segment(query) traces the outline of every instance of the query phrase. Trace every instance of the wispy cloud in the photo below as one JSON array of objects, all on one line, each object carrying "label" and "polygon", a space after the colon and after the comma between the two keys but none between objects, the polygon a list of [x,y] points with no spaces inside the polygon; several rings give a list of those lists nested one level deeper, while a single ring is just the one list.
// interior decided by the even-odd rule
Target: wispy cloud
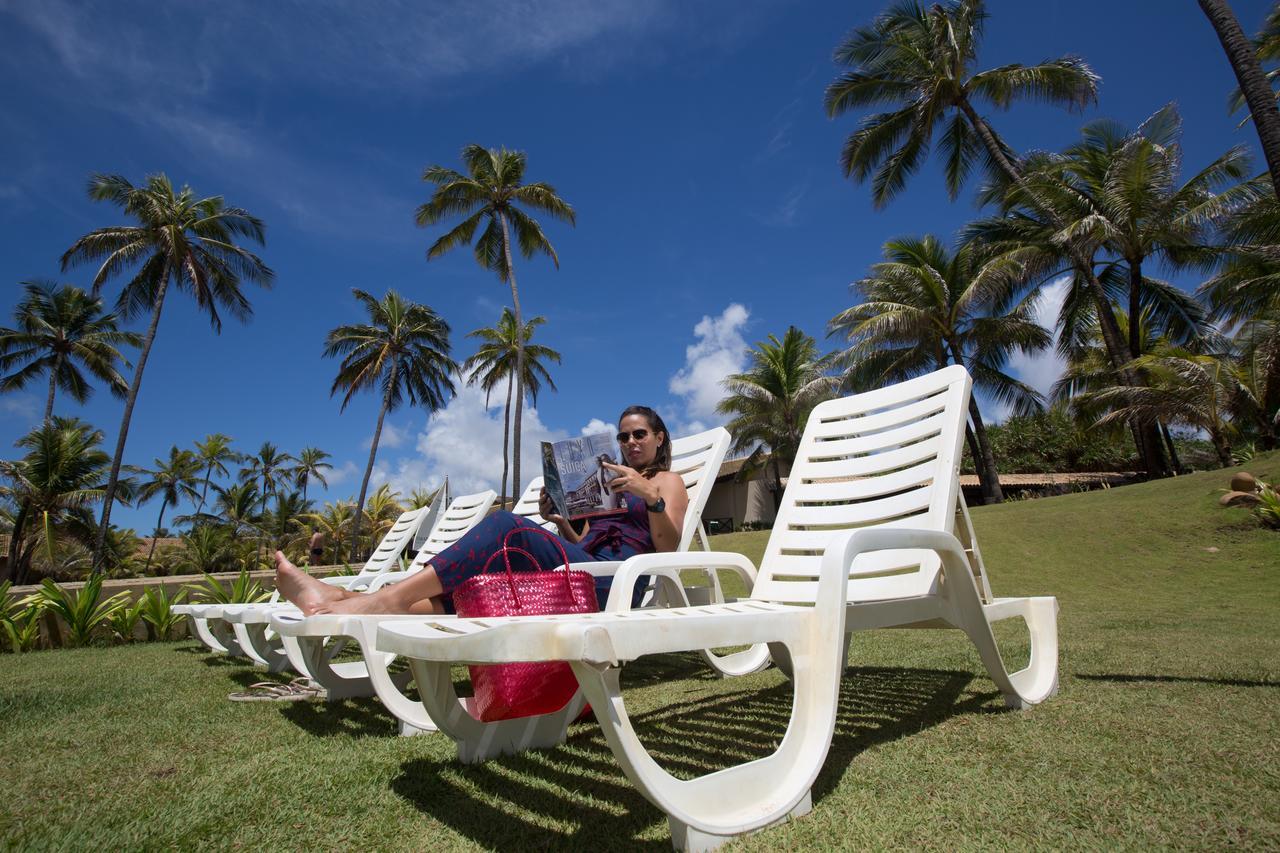
[{"label": "wispy cloud", "polygon": [[802,203],[810,188],[810,181],[806,179],[793,185],[786,190],[774,208],[764,215],[755,217],[764,225],[781,228],[787,228],[797,226]]}]

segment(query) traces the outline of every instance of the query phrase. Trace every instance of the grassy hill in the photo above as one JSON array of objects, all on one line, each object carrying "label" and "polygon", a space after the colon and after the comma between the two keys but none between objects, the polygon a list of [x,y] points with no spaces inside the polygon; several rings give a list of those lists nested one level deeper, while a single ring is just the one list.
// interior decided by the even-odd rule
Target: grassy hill
[{"label": "grassy hill", "polygon": [[[974,518],[996,595],[1053,594],[1061,599],[1061,695],[1030,712],[1006,712],[974,653],[957,632],[887,631],[857,635],[851,648],[835,742],[815,789],[811,816],[739,841],[741,848],[1214,847],[1277,848],[1280,834],[1280,533],[1260,529],[1246,511],[1216,506],[1230,472],[1214,472],[1118,489],[975,509]],[[395,739],[391,719],[371,700],[321,705],[235,705],[225,694],[262,676],[245,665],[209,656],[191,642],[0,656],[0,776],[7,794],[0,808],[0,847],[370,847],[380,849],[539,847],[669,848],[664,818],[629,787],[593,724],[576,725],[566,746],[471,767],[457,765],[443,736]],[[693,655],[642,661],[623,676],[642,736],[675,774],[698,772],[769,752],[784,728],[789,707],[789,686],[775,670],[736,680],[713,680]],[[760,556],[767,533],[715,536],[712,546]],[[1002,626],[999,636],[1009,660],[1027,654],[1015,626]],[[1264,479],[1280,482],[1280,454],[1269,454],[1248,467]]]}]

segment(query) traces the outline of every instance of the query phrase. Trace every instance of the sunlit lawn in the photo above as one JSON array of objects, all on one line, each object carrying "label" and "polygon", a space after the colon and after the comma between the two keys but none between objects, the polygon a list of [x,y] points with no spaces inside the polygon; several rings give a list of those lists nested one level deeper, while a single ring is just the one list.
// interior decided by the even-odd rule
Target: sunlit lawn
[{"label": "sunlit lawn", "polygon": [[[748,848],[1213,847],[1277,848],[1280,834],[1280,534],[1259,529],[1242,510],[1219,510],[1215,499],[1227,476],[1220,471],[1158,483],[975,510],[975,522],[997,594],[1054,594],[1061,600],[1062,694],[1031,712],[1006,712],[971,649],[956,632],[879,632],[854,638],[835,741],[815,790],[811,816],[738,842]],[[669,847],[665,818],[627,784],[594,724],[577,724],[561,748],[470,766],[459,766],[445,737],[396,738],[392,721],[374,701],[286,705],[229,703],[226,694],[262,677],[257,671],[186,642],[0,656],[0,845],[6,849],[254,847],[384,849]],[[696,773],[769,752],[786,725],[790,692],[777,671],[735,680],[713,679],[694,656],[655,658],[626,668],[625,679],[642,736],[676,774]],[[713,547],[760,555],[767,533],[716,536]],[[1251,464],[1253,472],[1280,481],[1280,455]],[[1016,632],[1001,630],[1008,658],[1026,657]]]}]

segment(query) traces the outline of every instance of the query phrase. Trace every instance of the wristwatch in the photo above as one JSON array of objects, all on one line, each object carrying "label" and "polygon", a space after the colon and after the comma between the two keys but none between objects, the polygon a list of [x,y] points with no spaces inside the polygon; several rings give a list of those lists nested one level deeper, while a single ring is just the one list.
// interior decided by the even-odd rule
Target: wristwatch
[{"label": "wristwatch", "polygon": [[651,513],[661,513],[665,511],[665,499],[660,496],[656,502],[652,504],[646,504],[647,511]]}]

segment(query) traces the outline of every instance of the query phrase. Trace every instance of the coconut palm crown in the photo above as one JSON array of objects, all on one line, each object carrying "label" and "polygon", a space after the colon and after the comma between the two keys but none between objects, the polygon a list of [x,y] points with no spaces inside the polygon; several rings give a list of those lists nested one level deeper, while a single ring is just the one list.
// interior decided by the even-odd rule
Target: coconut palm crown
[{"label": "coconut palm crown", "polygon": [[1033,99],[1080,110],[1096,99],[1098,78],[1082,58],[1067,56],[1030,66],[1015,63],[983,71],[973,70],[986,16],[982,0],[964,0],[927,5],[909,0],[893,4],[869,25],[854,29],[835,50],[835,62],[850,68],[828,85],[825,100],[826,112],[833,118],[855,109],[882,106],[889,110],[865,116],[846,142],[839,161],[846,175],[860,182],[871,177],[874,203],[881,207],[893,198],[924,162],[941,127],[938,144],[943,157],[946,188],[954,199],[980,157],[991,167],[1015,174],[1017,158],[976,110],[979,104],[1007,110],[1017,99]]},{"label": "coconut palm crown", "polygon": [[[494,271],[510,286],[516,328],[525,328],[512,258],[512,231],[521,254],[526,258],[545,253],[558,268],[558,256],[539,224],[523,207],[573,225],[576,220],[574,209],[558,195],[554,187],[544,182],[523,183],[527,160],[524,152],[487,148],[474,144],[464,147],[461,155],[467,174],[435,164],[423,172],[423,180],[436,186],[429,201],[418,208],[416,218],[418,226],[431,226],[460,215],[464,220],[431,244],[426,255],[430,261],[457,247],[474,243],[474,257],[482,267]],[[521,425],[524,395],[524,340],[517,339],[516,391],[513,434],[514,454],[512,494],[520,494]],[[483,223],[485,229],[475,236]]]},{"label": "coconut palm crown", "polygon": [[24,296],[14,311],[15,327],[0,329],[0,371],[8,373],[0,379],[0,391],[20,390],[47,373],[49,386],[43,419],[51,419],[56,391],[60,388],[78,402],[86,402],[93,389],[83,370],[98,379],[117,397],[123,397],[129,386],[117,369],[119,364],[128,364],[117,347],[122,345],[137,347],[142,342],[139,334],[117,329],[117,314],[102,312],[102,302],[77,287],[45,281],[23,282]]},{"label": "coconut palm crown", "polygon": [[357,392],[378,389],[382,398],[365,473],[362,482],[350,539],[354,562],[360,545],[359,533],[367,491],[386,415],[399,407],[404,400],[433,412],[443,406],[456,392],[450,376],[458,371],[458,365],[450,357],[449,326],[431,307],[406,300],[391,289],[380,301],[363,290],[353,289],[353,294],[369,315],[369,323],[339,326],[329,332],[323,356],[342,358],[331,388],[331,396],[342,392],[341,411],[345,409]]},{"label": "coconut palm crown", "polygon": [[176,191],[165,174],[150,175],[140,187],[118,175],[92,175],[87,190],[91,200],[115,204],[132,223],[101,228],[79,238],[62,257],[62,269],[94,261],[100,264],[91,285],[94,296],[109,279],[129,274],[116,302],[117,311],[127,318],[150,311],[150,318],[126,398],[116,449],[113,457],[93,561],[94,572],[102,569],[102,555],[131,419],[147,360],[155,339],[167,291],[171,286],[192,296],[217,333],[221,327],[221,310],[242,321],[250,318],[253,308],[241,288],[247,282],[269,288],[274,274],[259,257],[236,243],[241,240],[264,243],[264,223],[241,208],[228,207],[220,196],[198,197],[188,186]]}]

